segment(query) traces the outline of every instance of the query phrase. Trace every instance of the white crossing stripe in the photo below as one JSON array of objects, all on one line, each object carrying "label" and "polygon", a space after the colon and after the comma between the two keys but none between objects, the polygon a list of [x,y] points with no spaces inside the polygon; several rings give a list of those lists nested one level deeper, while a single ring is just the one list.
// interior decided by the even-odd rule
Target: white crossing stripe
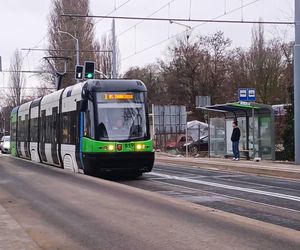
[{"label": "white crossing stripe", "polygon": [[200,180],[190,179],[190,178],[174,176],[155,172],[152,172],[147,174],[152,175],[159,177],[166,178],[164,179],[177,180],[192,183],[210,186],[221,188],[245,192],[249,193],[258,194],[274,197],[290,200],[296,201],[300,202],[300,197],[278,193],[271,192],[248,188],[246,188],[234,186],[223,184],[211,182]]}]

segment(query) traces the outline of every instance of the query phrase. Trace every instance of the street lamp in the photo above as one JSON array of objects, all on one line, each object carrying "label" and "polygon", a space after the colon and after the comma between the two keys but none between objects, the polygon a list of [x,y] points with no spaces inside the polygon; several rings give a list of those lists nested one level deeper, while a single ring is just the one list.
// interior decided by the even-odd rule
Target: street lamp
[{"label": "street lamp", "polygon": [[[58,30],[58,33],[66,34],[70,36],[74,39],[76,40],[76,65],[79,65],[80,64],[79,59],[79,40],[74,36],[68,32]],[[77,84],[79,81],[80,80],[77,80]]]}]

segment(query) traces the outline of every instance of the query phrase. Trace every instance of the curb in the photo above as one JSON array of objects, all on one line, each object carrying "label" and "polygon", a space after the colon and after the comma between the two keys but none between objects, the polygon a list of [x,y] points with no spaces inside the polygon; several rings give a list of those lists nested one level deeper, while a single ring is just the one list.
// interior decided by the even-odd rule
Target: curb
[{"label": "curb", "polygon": [[293,171],[283,170],[271,168],[269,169],[265,167],[255,167],[231,165],[224,163],[216,164],[218,163],[200,162],[196,162],[187,160],[185,161],[180,160],[176,159],[169,159],[161,158],[157,155],[155,161],[157,163],[166,163],[180,165],[184,164],[190,166],[196,167],[198,168],[220,170],[230,171],[260,175],[270,176],[275,177],[286,178],[300,180],[300,171]]}]

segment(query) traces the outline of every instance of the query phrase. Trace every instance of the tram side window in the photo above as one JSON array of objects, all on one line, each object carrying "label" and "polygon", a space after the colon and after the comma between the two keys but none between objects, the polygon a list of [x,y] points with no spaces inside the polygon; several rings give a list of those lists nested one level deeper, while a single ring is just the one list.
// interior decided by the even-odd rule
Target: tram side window
[{"label": "tram side window", "polygon": [[90,116],[90,112],[88,109],[85,113],[84,118],[84,136],[87,137],[91,137],[91,125]]},{"label": "tram side window", "polygon": [[41,142],[45,142],[46,126],[45,116],[46,110],[42,110],[41,112],[41,116],[40,131],[40,140]]},{"label": "tram side window", "polygon": [[61,123],[62,121],[62,133],[61,131],[62,143],[65,144],[75,144],[76,142],[76,138],[78,135],[77,131],[78,125],[78,114],[76,111],[72,111],[72,112],[63,113],[62,116]]},{"label": "tram side window", "polygon": [[28,141],[29,137],[29,116],[27,113],[25,116],[24,126],[23,130],[24,128],[24,141]]},{"label": "tram side window", "polygon": [[70,112],[70,142],[71,144],[75,144],[76,142],[76,138],[78,138],[78,136],[79,136],[77,132],[78,124],[78,116],[76,111],[72,112]]},{"label": "tram side window", "polygon": [[52,141],[53,143],[57,143],[57,135],[58,125],[57,127],[58,116],[57,111],[58,113],[58,107],[54,107],[53,109],[52,107],[52,126],[51,135]]},{"label": "tram side window", "polygon": [[13,121],[11,123],[11,140],[14,141],[16,140],[16,123],[17,122]]},{"label": "tram side window", "polygon": [[18,119],[18,128],[17,126],[18,134],[18,141],[20,141],[21,135],[21,116],[19,116]]},{"label": "tram side window", "polygon": [[21,116],[19,116],[19,120],[18,133],[19,131],[18,137],[18,141],[27,141],[28,137],[27,139],[28,131],[28,121],[22,120]]},{"label": "tram side window", "polygon": [[89,123],[90,127],[90,138],[95,138],[95,131],[94,120],[93,103],[90,101],[89,100],[88,107],[89,119],[90,125]]},{"label": "tram side window", "polygon": [[52,126],[53,128],[52,123],[52,115],[48,116],[45,117],[46,124],[45,139],[45,143],[52,143]]},{"label": "tram side window", "polygon": [[69,135],[68,120],[68,114],[63,112],[61,121],[62,125],[61,123],[62,131],[62,144],[67,144],[69,140],[68,135]]},{"label": "tram side window", "polygon": [[19,116],[18,119],[18,141],[22,141],[22,123],[21,116]]},{"label": "tram side window", "polygon": [[33,142],[37,142],[38,138],[38,118],[32,118],[30,121],[30,141]]}]

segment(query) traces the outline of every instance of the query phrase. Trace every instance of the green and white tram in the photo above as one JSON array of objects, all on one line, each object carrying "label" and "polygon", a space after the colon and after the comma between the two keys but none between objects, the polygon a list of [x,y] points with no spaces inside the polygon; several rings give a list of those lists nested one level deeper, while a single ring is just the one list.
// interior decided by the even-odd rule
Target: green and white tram
[{"label": "green and white tram", "polygon": [[11,115],[11,151],[14,156],[25,158],[78,172],[93,174],[105,171],[118,171],[139,174],[151,171],[154,163],[154,155],[153,142],[150,137],[149,120],[147,106],[147,90],[144,84],[138,80],[89,80],[55,92],[36,100],[21,105],[13,109]]}]

